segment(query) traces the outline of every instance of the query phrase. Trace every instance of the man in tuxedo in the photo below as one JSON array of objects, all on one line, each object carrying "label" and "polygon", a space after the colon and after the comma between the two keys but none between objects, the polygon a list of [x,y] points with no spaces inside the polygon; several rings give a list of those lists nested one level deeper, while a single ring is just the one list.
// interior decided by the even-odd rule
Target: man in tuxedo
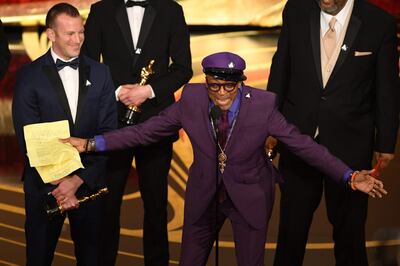
[{"label": "man in tuxedo", "polygon": [[2,23],[0,19],[0,80],[3,78],[8,68],[9,63],[11,55],[9,50],[7,38],[3,29]]},{"label": "man in tuxedo", "polygon": [[[71,134],[87,137],[117,128],[117,114],[115,104],[114,87],[111,79],[111,75],[107,67],[79,53],[84,39],[84,32],[83,21],[77,9],[71,5],[61,2],[50,9],[46,17],[46,34],[52,45],[48,52],[36,60],[20,69],[17,76],[17,82],[13,97],[12,113],[16,134],[22,154],[26,154],[23,126],[31,124],[64,120],[68,120]],[[27,265],[51,265],[58,239],[65,219],[65,215],[60,215],[52,219],[48,218],[44,209],[46,195],[51,192],[62,207],[67,213],[70,223],[71,235],[75,245],[75,254],[78,265],[99,265],[99,258],[101,231],[102,206],[100,201],[93,201],[79,207],[78,198],[92,194],[105,186],[106,155],[102,154],[88,154],[80,157],[85,169],[79,169],[55,183],[47,184],[43,182],[35,168],[29,166],[29,158],[25,158],[25,165],[22,178],[24,182],[26,219],[25,225]]]},{"label": "man in tuxedo", "polygon": [[[299,127],[301,132],[312,137],[352,168],[370,169],[374,152],[377,160],[381,160],[381,166],[385,167],[393,157],[396,142],[399,118],[399,78],[396,27],[395,20],[383,11],[364,0],[289,0],[283,12],[283,23],[277,51],[273,58],[267,90],[277,93],[280,108],[288,121]],[[336,265],[347,266],[368,265],[365,244],[365,227],[368,205],[368,196],[361,193],[346,190],[334,183],[318,170],[310,167],[286,148],[282,146],[279,168],[286,181],[280,185],[281,191],[280,222],[277,249],[275,259],[275,266],[302,265],[308,234],[314,211],[318,207],[324,190],[328,218],[333,227],[334,250],[336,259]]]},{"label": "man in tuxedo", "polygon": [[138,145],[148,145],[168,136],[183,128],[190,138],[194,154],[194,161],[190,168],[186,190],[183,232],[180,265],[187,266],[205,266],[218,231],[228,217],[231,222],[234,236],[236,257],[239,266],[257,266],[264,265],[264,255],[267,228],[274,200],[275,174],[272,164],[265,156],[264,143],[267,136],[273,135],[283,142],[296,154],[331,177],[333,182],[345,187],[349,180],[353,189],[358,189],[375,197],[386,193],[382,183],[368,175],[369,171],[354,172],[342,162],[330,154],[325,147],[316,144],[308,135],[301,135],[296,127],[287,123],[276,107],[276,96],[272,93],[246,86],[242,82],[247,78],[244,74],[245,62],[240,56],[227,52],[222,52],[207,56],[202,62],[203,69],[206,75],[205,83],[189,84],[185,86],[181,99],[159,115],[142,124],[113,131],[89,140],[74,138],[67,140],[81,152],[88,151],[101,151],[122,149]]},{"label": "man in tuxedo", "polygon": [[[140,106],[141,112],[138,124],[159,113],[174,102],[174,92],[189,80],[192,75],[189,34],[181,6],[172,0],[148,0],[144,1],[104,0],[92,5],[85,27],[85,39],[83,50],[90,57],[98,61],[102,55],[104,63],[110,67],[114,83],[117,87],[116,95],[120,120],[124,119],[128,105]],[[115,264],[119,241],[120,221],[120,211],[124,190],[134,157],[139,178],[139,187],[144,207],[143,236],[143,244],[145,265],[168,265],[169,257],[167,223],[167,179],[172,157],[172,143],[179,137],[175,134],[159,142],[146,147],[140,147],[112,154],[107,181],[110,192],[107,198],[105,220],[103,261],[106,266]],[[153,67],[154,74],[149,77],[146,85],[139,85],[141,69],[147,66],[151,60],[155,60]],[[119,121],[119,127],[127,126],[125,122]]]}]

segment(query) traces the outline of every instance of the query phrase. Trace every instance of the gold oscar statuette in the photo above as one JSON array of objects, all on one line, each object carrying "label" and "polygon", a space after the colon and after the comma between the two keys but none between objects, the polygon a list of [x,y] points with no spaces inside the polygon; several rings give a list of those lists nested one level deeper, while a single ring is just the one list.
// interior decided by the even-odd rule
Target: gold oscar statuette
[{"label": "gold oscar statuette", "polygon": [[[51,194],[51,191],[47,196],[52,198],[50,201],[46,199],[46,213],[49,218],[52,218],[58,215],[63,215],[64,211],[61,205],[58,205],[54,198]],[[107,187],[100,189],[95,193],[87,196],[81,197],[83,198],[78,199],[78,201],[80,205],[89,201],[92,201],[107,194],[108,194],[109,191]]]},{"label": "gold oscar statuette", "polygon": [[[138,123],[141,111],[140,107],[131,105],[127,109],[125,115],[121,120],[123,122],[127,125],[134,125]],[[143,67],[141,71],[141,80],[139,84],[140,85],[142,86],[146,84],[148,79],[154,72],[152,68],[155,61],[156,60],[151,60],[148,65],[147,67]]]},{"label": "gold oscar statuette", "polygon": [[276,157],[277,153],[276,149],[277,141],[275,138],[269,137],[268,137],[265,144],[265,151],[268,159],[271,161]]}]

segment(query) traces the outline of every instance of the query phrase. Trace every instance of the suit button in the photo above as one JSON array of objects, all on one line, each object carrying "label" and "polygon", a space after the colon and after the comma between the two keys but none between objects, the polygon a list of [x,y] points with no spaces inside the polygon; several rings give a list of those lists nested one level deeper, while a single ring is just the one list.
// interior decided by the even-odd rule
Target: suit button
[{"label": "suit button", "polygon": [[326,101],[327,99],[327,98],[323,96],[322,95],[321,100]]}]

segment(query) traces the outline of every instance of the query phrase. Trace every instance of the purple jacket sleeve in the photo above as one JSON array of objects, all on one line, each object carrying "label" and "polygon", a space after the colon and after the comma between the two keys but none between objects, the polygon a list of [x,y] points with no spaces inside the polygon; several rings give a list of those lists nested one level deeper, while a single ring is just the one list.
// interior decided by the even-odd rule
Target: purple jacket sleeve
[{"label": "purple jacket sleeve", "polygon": [[105,142],[105,150],[115,150],[124,149],[140,145],[146,145],[157,142],[166,137],[177,133],[177,132],[181,127],[181,106],[179,101],[178,101],[166,109],[159,115],[151,118],[145,122],[140,124],[108,132],[103,135]]}]

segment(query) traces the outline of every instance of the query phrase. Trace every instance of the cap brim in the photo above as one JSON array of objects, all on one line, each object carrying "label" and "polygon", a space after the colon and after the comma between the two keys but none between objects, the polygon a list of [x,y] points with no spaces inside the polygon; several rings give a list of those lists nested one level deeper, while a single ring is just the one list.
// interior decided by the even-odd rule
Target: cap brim
[{"label": "cap brim", "polygon": [[243,81],[247,79],[247,78],[243,73],[242,71],[229,71],[223,70],[209,69],[205,69],[204,72],[207,75],[211,76],[216,79],[228,81]]}]

